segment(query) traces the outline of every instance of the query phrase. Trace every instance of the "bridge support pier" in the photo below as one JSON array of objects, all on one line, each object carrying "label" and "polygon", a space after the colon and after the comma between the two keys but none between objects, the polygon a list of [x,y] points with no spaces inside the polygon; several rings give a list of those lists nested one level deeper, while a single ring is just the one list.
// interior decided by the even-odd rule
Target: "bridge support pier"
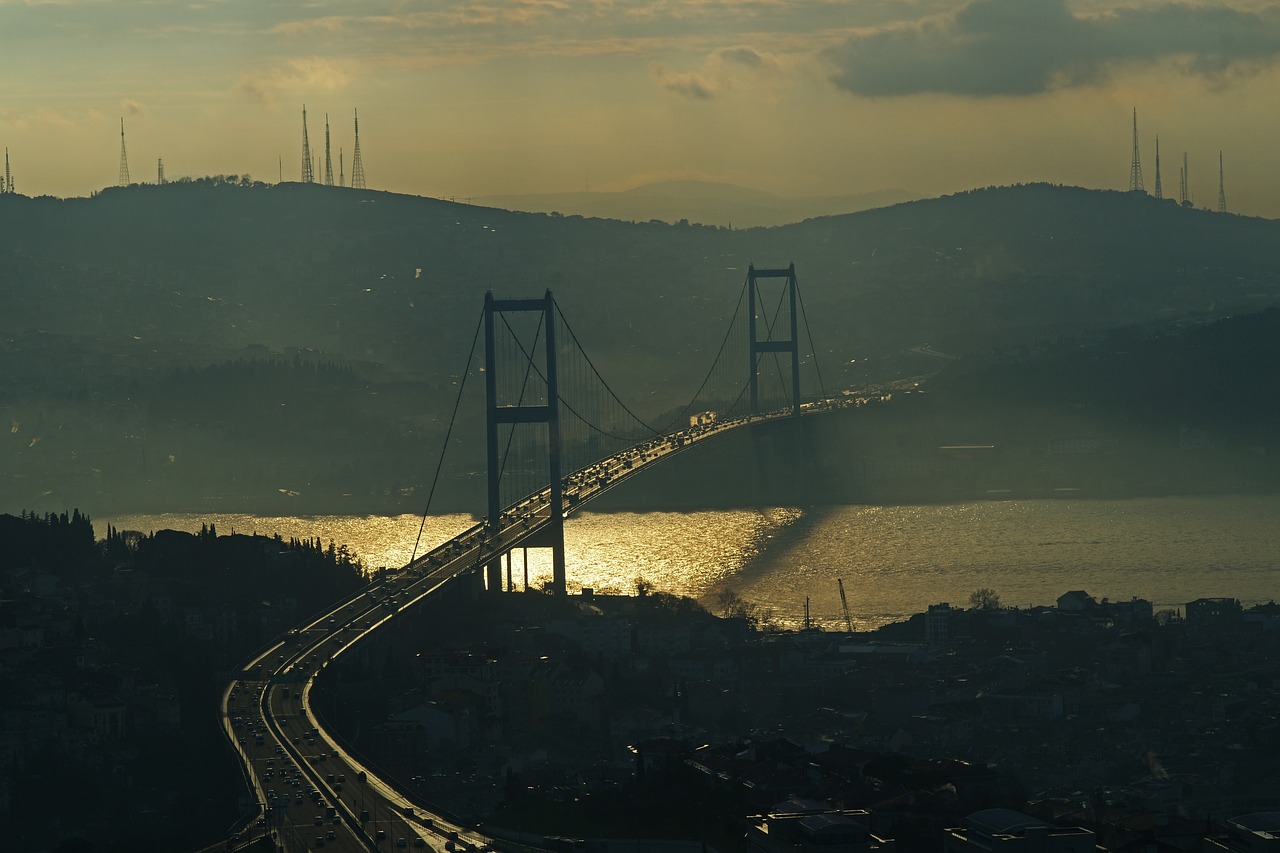
[{"label": "bridge support pier", "polygon": [[[556,362],[555,304],[549,288],[541,299],[496,299],[491,291],[486,293],[484,315],[485,335],[488,516],[485,536],[498,537],[502,531],[500,484],[501,470],[498,442],[499,424],[546,423],[548,431],[549,523],[544,528],[537,544],[553,549],[553,591],[563,596],[566,592],[566,576],[563,531],[564,509],[560,453],[559,396]],[[498,405],[498,378],[495,316],[507,313],[539,313],[543,313],[546,405]],[[500,553],[486,567],[487,589],[494,594],[502,591],[502,566]]]},{"label": "bridge support pier", "polygon": [[[787,269],[756,269],[753,264],[748,267],[748,314],[750,369],[749,375],[750,409],[751,413],[759,413],[759,356],[764,353],[789,353],[791,357],[791,399],[792,415],[800,415],[798,327],[798,284],[793,262]],[[756,320],[757,308],[757,282],[761,279],[785,279],[789,306],[789,340],[777,339],[759,340]]]},{"label": "bridge support pier", "polygon": [[[783,353],[791,355],[791,415],[797,418],[794,433],[794,441],[791,445],[794,463],[794,480],[792,487],[797,499],[806,494],[806,481],[804,469],[806,459],[804,429],[798,420],[801,410],[800,381],[800,365],[798,335],[798,284],[794,263],[783,269],[756,269],[753,264],[748,267],[748,318],[750,365],[749,381],[750,407],[751,413],[759,413],[759,356],[765,353]],[[769,340],[759,341],[756,318],[759,279],[785,279],[786,297],[789,304],[789,339],[774,338],[775,329],[770,328]]]}]

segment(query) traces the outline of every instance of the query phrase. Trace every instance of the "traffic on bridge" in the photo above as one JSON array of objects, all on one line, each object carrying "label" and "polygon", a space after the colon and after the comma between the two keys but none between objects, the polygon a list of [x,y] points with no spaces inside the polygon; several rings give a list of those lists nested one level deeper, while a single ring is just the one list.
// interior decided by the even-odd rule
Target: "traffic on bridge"
[{"label": "traffic on bridge", "polygon": [[[356,757],[345,753],[310,713],[309,695],[315,678],[334,659],[454,579],[481,571],[485,564],[533,537],[553,517],[548,487],[510,505],[502,513],[495,533],[484,519],[396,572],[389,573],[321,616],[291,632],[243,666],[241,673],[224,689],[221,711],[225,730],[243,764],[247,783],[254,795],[258,818],[238,834],[245,843],[263,834],[273,834],[279,846],[288,851],[308,849],[362,850],[425,847],[447,851],[485,850],[490,841],[414,802],[393,780],[380,779]],[[792,415],[789,409],[723,421],[710,419],[659,439],[649,440],[566,476],[563,482],[566,515],[652,465],[727,431]],[[814,414],[853,404],[851,397],[804,403],[802,414]]]},{"label": "traffic on bridge", "polygon": [[[490,516],[410,562],[398,571],[380,573],[371,583],[325,613],[297,627],[244,664],[222,693],[221,724],[241,763],[247,789],[245,823],[221,849],[236,849],[270,836],[275,847],[289,852],[322,848],[344,851],[426,848],[451,853],[490,851],[493,841],[414,800],[395,780],[380,777],[358,757],[343,749],[314,713],[310,697],[317,678],[332,662],[456,580],[485,584],[493,594],[502,591],[496,563],[515,548],[545,545],[549,541],[563,562],[563,519],[607,491],[653,465],[729,431],[781,419],[829,412],[864,402],[855,396],[824,397],[802,403],[799,395],[794,270],[761,270],[760,277],[788,277],[792,296],[791,337],[784,347],[755,341],[755,324],[751,324],[753,366],[761,353],[789,352],[793,366],[789,405],[758,413],[757,376],[750,376],[751,411],[737,416],[719,416],[709,409],[690,416],[688,428],[648,438],[580,468],[496,510],[494,427],[500,416],[491,385],[488,410],[491,454]],[[553,336],[548,330],[546,364],[548,405],[526,407],[523,416],[512,415],[520,406],[505,409],[510,424],[544,420],[555,434],[556,387]],[[554,321],[556,308],[548,292],[545,299],[507,303],[507,310],[545,311],[548,329]],[[486,299],[486,316],[492,335],[494,299]],[[756,272],[753,267],[747,284],[754,289]],[[564,592],[562,574],[556,592]]]}]

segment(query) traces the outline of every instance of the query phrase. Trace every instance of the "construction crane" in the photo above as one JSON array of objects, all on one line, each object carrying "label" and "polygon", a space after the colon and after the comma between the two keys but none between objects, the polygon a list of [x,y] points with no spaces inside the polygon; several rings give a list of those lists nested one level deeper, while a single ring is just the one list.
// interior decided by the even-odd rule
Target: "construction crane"
[{"label": "construction crane", "polygon": [[851,618],[846,595],[842,579],[837,579],[844,619],[847,631],[852,633],[854,629],[852,625]]}]

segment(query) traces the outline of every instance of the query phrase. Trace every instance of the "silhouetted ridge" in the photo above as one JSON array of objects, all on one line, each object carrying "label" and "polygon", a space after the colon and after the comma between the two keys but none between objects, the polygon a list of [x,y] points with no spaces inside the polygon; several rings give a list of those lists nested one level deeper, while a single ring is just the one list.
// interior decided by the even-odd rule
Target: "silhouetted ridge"
[{"label": "silhouetted ridge", "polygon": [[[251,493],[266,502],[320,500],[416,507],[416,490],[437,444],[485,291],[516,297],[552,289],[602,376],[646,419],[680,408],[692,394],[717,349],[749,265],[795,265],[827,385],[838,388],[932,373],[951,358],[1129,326],[1216,319],[1280,304],[1280,231],[1273,221],[1189,209],[1141,195],[1039,184],[987,189],[780,227],[744,230],[521,213],[390,193],[291,183],[270,186],[224,175],[206,180],[108,189],[89,199],[6,197],[0,201],[0,330],[6,342],[2,400],[17,428],[0,434],[12,463],[3,482],[14,504],[44,508],[78,501],[80,491],[173,505],[229,505]],[[309,395],[271,364],[296,358],[341,369]],[[242,385],[201,369],[238,361],[257,365]]]}]

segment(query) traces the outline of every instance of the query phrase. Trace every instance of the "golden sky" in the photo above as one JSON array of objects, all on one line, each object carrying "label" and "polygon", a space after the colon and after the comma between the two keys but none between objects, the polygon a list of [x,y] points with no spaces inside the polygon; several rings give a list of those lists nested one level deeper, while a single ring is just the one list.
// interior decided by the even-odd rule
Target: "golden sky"
[{"label": "golden sky", "polygon": [[168,177],[246,173],[265,181],[300,178],[303,103],[313,149],[322,157],[326,114],[331,124],[333,168],[350,171],[353,109],[360,109],[362,159],[369,187],[438,197],[622,189],[669,178],[723,181],[786,195],[845,195],[897,188],[927,197],[976,187],[1036,181],[1125,189],[1129,179],[1132,109],[1137,108],[1146,189],[1155,188],[1155,134],[1160,136],[1164,194],[1177,196],[1182,153],[1187,151],[1193,200],[1204,207],[1217,205],[1217,152],[1224,153],[1228,207],[1241,213],[1280,217],[1280,181],[1274,151],[1280,132],[1280,3],[1270,0],[1175,2],[1080,0],[288,0],[0,0],[0,145],[8,148],[18,192],[76,197],[116,183],[123,116],[132,180],[154,180],[159,157]]}]

